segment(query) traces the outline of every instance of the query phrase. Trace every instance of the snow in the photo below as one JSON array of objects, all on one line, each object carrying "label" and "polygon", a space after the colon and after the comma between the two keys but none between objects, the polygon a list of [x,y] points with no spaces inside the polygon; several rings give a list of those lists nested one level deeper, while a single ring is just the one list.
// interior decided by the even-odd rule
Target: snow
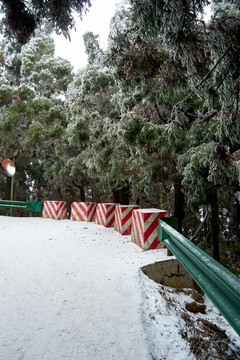
[{"label": "snow", "polygon": [[166,212],[165,210],[161,210],[154,208],[149,208],[145,209],[142,209],[136,210],[140,213],[155,213],[153,212],[160,213],[166,213]]},{"label": "snow", "polygon": [[[154,283],[140,271],[141,267],[154,262],[168,259],[166,250],[143,251],[130,241],[130,236],[122,236],[112,228],[106,228],[94,223],[76,222],[69,220],[60,221],[38,218],[17,218],[0,216],[0,289],[0,359],[13,360],[96,360],[100,359],[131,360],[172,359],[177,360],[194,359],[194,355],[190,353],[189,344],[181,337],[180,330],[184,328],[184,323],[177,310],[171,307],[164,299],[160,292],[161,285]],[[207,298],[209,314],[203,315],[226,329],[228,336],[238,337]],[[167,287],[164,291],[177,303],[186,303],[187,295],[177,294]]]}]

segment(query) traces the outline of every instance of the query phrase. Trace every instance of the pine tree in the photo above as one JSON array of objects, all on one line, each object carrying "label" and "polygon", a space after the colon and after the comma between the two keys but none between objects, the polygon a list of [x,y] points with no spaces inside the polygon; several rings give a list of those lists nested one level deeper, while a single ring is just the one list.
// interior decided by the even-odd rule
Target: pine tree
[{"label": "pine tree", "polygon": [[[18,193],[22,200],[26,200],[30,195],[29,187],[36,199],[41,198],[48,187],[43,177],[44,168],[49,167],[54,160],[55,152],[53,145],[61,134],[65,125],[65,115],[60,97],[72,79],[72,67],[66,60],[54,59],[54,44],[52,39],[42,31],[26,45],[22,46],[4,37],[1,43],[1,55],[2,63],[0,75],[1,79],[0,96],[1,100],[0,115],[0,130],[2,135],[0,145],[2,156],[16,160],[17,169],[16,180],[20,187]],[[56,187],[57,182],[53,183]]]},{"label": "pine tree", "polygon": [[[209,24],[205,23],[202,18],[203,10],[208,1],[162,1],[158,2],[151,0],[144,2],[131,0],[134,19],[145,39],[159,39],[168,50],[171,57],[180,62],[180,66],[186,69],[188,92],[182,99],[178,99],[172,107],[169,122],[165,127],[165,131],[177,159],[177,168],[182,176],[182,183],[185,187],[185,192],[188,196],[189,203],[198,203],[198,207],[207,202],[211,205],[212,213],[212,235],[214,242],[214,255],[219,261],[219,200],[223,191],[238,187],[235,164],[231,155],[239,148],[239,31],[239,2],[235,1],[227,2],[214,1],[213,15]],[[236,199],[232,198],[232,202],[237,207]]]}]

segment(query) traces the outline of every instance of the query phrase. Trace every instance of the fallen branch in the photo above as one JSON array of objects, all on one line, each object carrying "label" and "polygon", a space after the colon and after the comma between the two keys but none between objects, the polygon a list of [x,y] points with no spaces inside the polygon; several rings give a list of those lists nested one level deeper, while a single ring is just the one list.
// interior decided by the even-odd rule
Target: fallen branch
[{"label": "fallen branch", "polygon": [[200,234],[207,219],[209,214],[208,210],[203,220],[196,231],[192,238],[191,237],[190,241],[194,241]]}]

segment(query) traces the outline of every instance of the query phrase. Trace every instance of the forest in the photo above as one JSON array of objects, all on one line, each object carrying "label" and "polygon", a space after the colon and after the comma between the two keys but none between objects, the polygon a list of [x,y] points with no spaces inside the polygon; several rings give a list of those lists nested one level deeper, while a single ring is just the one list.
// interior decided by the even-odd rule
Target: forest
[{"label": "forest", "polygon": [[[51,36],[54,30],[69,36],[68,32],[74,25],[71,12],[76,11],[81,15],[84,11],[91,10],[90,1],[60,1],[68,16],[63,18],[56,1],[30,1],[26,10],[22,0],[0,1],[1,10],[5,15],[1,21],[0,66],[0,159],[13,159],[17,169],[15,177],[14,199],[26,201],[63,200],[70,204],[75,201],[113,202],[165,209],[179,220],[179,231],[239,276],[240,266],[240,116],[239,112],[240,70],[240,4],[238,0],[225,1],[213,0],[210,21],[204,21],[204,8],[211,2],[207,0],[131,0],[123,2],[112,18],[107,49],[100,48],[98,35],[90,32],[84,34],[85,51],[88,56],[88,65],[75,73],[67,60],[54,56],[54,41]],[[0,178],[0,199],[10,199],[10,181],[1,169]],[[17,3],[19,12],[12,21],[11,14]],[[30,29],[25,27],[27,15],[29,19]],[[22,16],[25,20],[24,25],[20,22]]]}]

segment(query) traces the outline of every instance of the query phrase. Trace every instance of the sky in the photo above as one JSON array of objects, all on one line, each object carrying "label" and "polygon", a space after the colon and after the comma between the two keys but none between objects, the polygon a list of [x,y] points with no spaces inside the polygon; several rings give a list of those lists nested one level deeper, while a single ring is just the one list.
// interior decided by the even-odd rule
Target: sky
[{"label": "sky", "polygon": [[[73,66],[75,71],[86,66],[87,64],[87,56],[85,53],[85,49],[82,36],[85,32],[90,31],[94,33],[99,35],[100,45],[102,48],[106,48],[108,35],[110,27],[110,21],[115,12],[117,4],[121,3],[123,0],[104,0],[104,6],[103,1],[97,0],[92,0],[92,5],[89,10],[88,13],[83,15],[83,19],[81,20],[76,16],[76,31],[71,31],[71,42],[62,35],[54,35],[55,45],[55,54],[70,61]],[[210,19],[210,6],[205,8],[206,15],[205,20]]]},{"label": "sky", "polygon": [[73,65],[75,70],[87,66],[87,56],[85,53],[85,49],[82,37],[83,33],[90,31],[100,36],[100,44],[103,49],[107,46],[107,37],[108,37],[110,21],[116,9],[116,5],[122,1],[120,0],[104,0],[104,2],[99,0],[92,0],[92,5],[89,10],[87,14],[84,14],[82,20],[76,17],[76,31],[71,31],[71,42],[62,35],[54,35],[55,44],[56,48],[55,52],[56,56],[68,59]]}]

